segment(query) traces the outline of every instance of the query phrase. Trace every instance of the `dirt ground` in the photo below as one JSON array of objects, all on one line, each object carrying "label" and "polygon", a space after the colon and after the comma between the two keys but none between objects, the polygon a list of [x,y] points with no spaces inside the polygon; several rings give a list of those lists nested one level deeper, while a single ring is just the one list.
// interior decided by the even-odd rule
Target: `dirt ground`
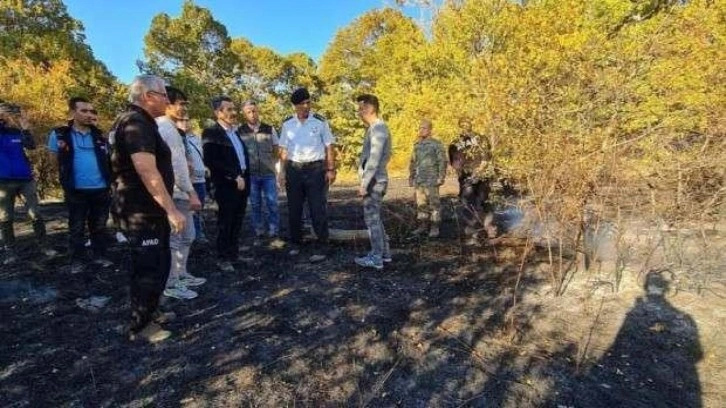
[{"label": "dirt ground", "polygon": [[[587,271],[579,274],[562,297],[553,296],[542,254],[536,253],[522,266],[523,246],[512,239],[493,247],[465,247],[454,214],[454,182],[447,181],[444,230],[440,239],[409,239],[414,217],[410,189],[396,182],[386,198],[384,219],[394,247],[394,262],[381,271],[365,270],[353,265],[353,256],[367,252],[367,241],[333,245],[329,259],[319,264],[307,263],[306,251],[294,258],[283,251],[255,247],[243,252],[237,274],[221,274],[216,268],[213,247],[194,247],[189,271],[209,279],[192,301],[166,300],[164,306],[179,315],[168,327],[175,336],[156,346],[128,342],[119,332],[128,317],[127,273],[117,267],[70,275],[64,255],[48,260],[34,253],[27,222],[19,226],[25,257],[18,265],[0,267],[0,407],[133,407],[150,406],[217,407],[221,406],[490,407],[726,407],[726,344],[722,329],[726,323],[726,292],[722,286],[701,294],[671,290],[664,296],[644,294],[642,276],[626,272],[619,292],[593,282]],[[363,229],[362,210],[353,188],[337,187],[330,192],[331,228]],[[63,250],[67,238],[62,204],[45,204],[53,246]],[[108,295],[112,300],[95,314],[78,307],[75,299]],[[214,236],[214,212],[206,211],[208,231]],[[116,246],[110,256],[120,265],[121,249]]]}]

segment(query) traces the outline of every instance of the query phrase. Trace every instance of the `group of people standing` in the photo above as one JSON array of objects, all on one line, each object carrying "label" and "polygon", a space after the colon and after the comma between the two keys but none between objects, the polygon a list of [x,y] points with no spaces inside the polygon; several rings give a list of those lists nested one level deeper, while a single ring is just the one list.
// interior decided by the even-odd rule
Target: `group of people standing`
[{"label": "group of people standing", "polygon": [[[295,113],[283,121],[278,134],[272,125],[261,121],[257,103],[251,99],[241,103],[242,121],[238,120],[238,107],[232,99],[222,95],[210,101],[216,122],[197,136],[190,131],[187,94],[154,75],[141,75],[131,82],[127,109],[117,117],[108,135],[97,128],[97,112],[87,98],[71,98],[68,105],[71,120],[50,133],[47,146],[57,160],[60,182],[68,209],[70,273],[80,273],[91,263],[107,268],[113,264],[106,256],[109,240],[106,226],[110,213],[127,241],[125,262],[131,276],[130,296],[132,317],[128,332],[131,339],[142,338],[155,343],[171,335],[158,324],[169,317],[158,308],[161,295],[181,299],[193,299],[207,279],[193,275],[186,269],[192,242],[208,243],[200,213],[206,201],[206,179],[210,179],[217,210],[217,265],[223,273],[234,273],[247,202],[251,204],[255,246],[267,244],[277,250],[289,245],[289,255],[298,255],[303,244],[303,214],[307,208],[315,235],[310,262],[321,261],[327,257],[328,239],[327,198],[329,186],[335,182],[337,171],[333,135],[326,119],[311,110],[311,95],[305,87],[295,90],[289,98]],[[371,243],[370,253],[354,259],[355,264],[380,270],[392,259],[389,241],[381,217],[381,206],[388,187],[387,165],[392,155],[391,133],[379,113],[380,105],[376,95],[366,94],[357,97],[358,115],[366,127],[358,168],[360,182],[358,190]],[[24,195],[39,240],[44,236],[44,222],[37,212],[37,197],[30,164],[23,149],[35,148],[25,117],[12,104],[0,104],[0,172],[0,231],[5,263],[14,262],[13,208],[16,195]],[[447,161],[441,143],[431,138],[432,122],[423,120],[411,160],[411,185],[416,187],[419,227],[414,233],[428,232],[429,237],[438,237],[441,218],[438,189],[445,179]],[[278,202],[278,186],[286,189],[289,218],[288,242],[281,240]],[[454,168],[464,160],[460,148],[449,157]],[[90,236],[90,254],[86,247],[85,228]]]}]

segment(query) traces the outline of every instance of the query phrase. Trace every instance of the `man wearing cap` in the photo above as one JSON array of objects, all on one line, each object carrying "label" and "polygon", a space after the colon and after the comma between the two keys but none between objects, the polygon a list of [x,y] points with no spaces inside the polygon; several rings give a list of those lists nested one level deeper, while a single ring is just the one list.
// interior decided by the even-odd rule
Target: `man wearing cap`
[{"label": "man wearing cap", "polygon": [[71,273],[82,272],[88,260],[85,245],[84,229],[87,223],[91,242],[94,263],[104,267],[112,266],[112,262],[105,257],[109,238],[106,226],[111,202],[110,187],[111,170],[110,163],[110,150],[107,137],[94,125],[95,111],[91,102],[82,97],[71,97],[67,103],[72,118],[66,125],[55,128],[49,135],[48,148],[56,156],[59,172],[59,180],[64,193],[64,197],[68,210],[70,269]]},{"label": "man wearing cap", "polygon": [[[24,149],[35,149],[36,145],[32,135],[29,130],[29,122],[18,105],[0,102],[0,257],[0,264],[11,264],[17,260],[17,254],[15,250],[15,237],[13,228],[15,200],[16,196],[22,195],[26,202],[29,216],[32,220],[33,229],[37,239],[42,242],[46,234],[45,223],[38,211],[38,198],[31,164]],[[45,250],[46,255],[53,255],[53,250]]]},{"label": "man wearing cap", "polygon": [[[304,201],[308,203],[315,233],[320,244],[326,245],[329,235],[326,209],[328,187],[335,181],[336,175],[335,157],[333,144],[335,140],[327,120],[319,114],[311,112],[310,94],[306,88],[299,88],[293,92],[291,99],[295,113],[283,121],[280,134],[280,156],[282,163],[279,179],[286,189],[289,218],[290,239],[292,243],[298,245],[302,243],[302,217]],[[311,261],[319,261],[325,259],[324,255],[316,254],[311,257]],[[293,249],[290,254],[296,255],[299,250]]]}]

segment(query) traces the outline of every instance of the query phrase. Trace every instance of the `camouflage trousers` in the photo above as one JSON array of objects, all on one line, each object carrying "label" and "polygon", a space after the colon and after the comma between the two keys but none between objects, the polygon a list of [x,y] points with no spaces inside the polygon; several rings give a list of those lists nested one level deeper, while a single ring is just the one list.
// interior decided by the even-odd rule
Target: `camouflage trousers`
[{"label": "camouflage trousers", "polygon": [[371,244],[371,255],[378,260],[384,257],[390,257],[390,252],[389,239],[385,231],[381,216],[381,209],[383,198],[386,192],[387,187],[387,183],[381,182],[372,184],[369,188],[368,193],[363,200],[363,204],[364,220],[368,230]]},{"label": "camouflage trousers", "polygon": [[428,186],[418,185],[415,189],[415,198],[417,209],[417,220],[421,221],[425,221],[429,220],[433,223],[440,223],[441,219],[441,208],[439,192],[439,186]]}]

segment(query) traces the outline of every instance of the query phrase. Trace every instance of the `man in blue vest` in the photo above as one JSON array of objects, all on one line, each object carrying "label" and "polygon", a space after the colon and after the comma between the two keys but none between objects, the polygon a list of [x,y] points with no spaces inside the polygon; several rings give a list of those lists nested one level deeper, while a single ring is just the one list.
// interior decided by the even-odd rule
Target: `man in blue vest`
[{"label": "man in blue vest", "polygon": [[[17,259],[17,254],[15,250],[15,237],[13,227],[15,199],[18,195],[22,195],[26,202],[29,217],[33,220],[33,229],[38,241],[42,241],[46,234],[45,224],[38,211],[38,199],[31,165],[24,149],[35,149],[36,145],[32,135],[29,130],[29,123],[18,105],[0,102],[0,263],[4,265],[14,263]],[[46,251],[46,255],[52,255],[51,251]]]},{"label": "man in blue vest", "polygon": [[71,262],[71,273],[78,273],[83,271],[88,260],[85,247],[84,226],[88,225],[94,263],[106,268],[113,264],[105,257],[108,243],[107,223],[111,201],[110,192],[110,152],[108,140],[94,124],[95,111],[92,104],[87,99],[80,97],[73,97],[67,102],[72,119],[66,125],[55,128],[49,135],[48,149],[56,155],[59,171],[59,177],[68,209],[69,237],[69,251]]}]

